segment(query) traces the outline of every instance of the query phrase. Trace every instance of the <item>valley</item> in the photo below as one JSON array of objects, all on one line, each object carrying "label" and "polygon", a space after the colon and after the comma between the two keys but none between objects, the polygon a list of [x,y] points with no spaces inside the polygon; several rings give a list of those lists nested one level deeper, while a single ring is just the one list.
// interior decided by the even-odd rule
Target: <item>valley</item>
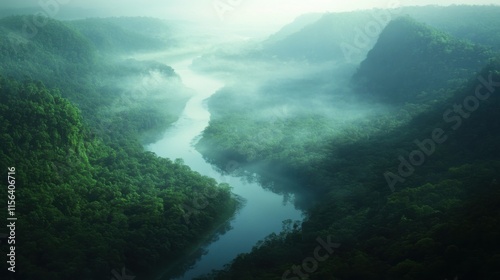
[{"label": "valley", "polygon": [[[453,5],[449,6],[405,6],[394,9],[374,9],[304,14],[280,29],[263,31],[224,24],[137,16],[107,17],[43,18],[44,24],[26,36],[24,23],[33,16],[14,13],[0,17],[0,165],[6,178],[16,168],[16,274],[3,261],[1,279],[114,279],[126,275],[139,279],[319,279],[497,279],[500,274],[499,216],[500,124],[499,112],[500,68],[500,8],[496,6]],[[12,251],[1,239],[1,251]],[[346,43],[356,50],[346,53]]]}]

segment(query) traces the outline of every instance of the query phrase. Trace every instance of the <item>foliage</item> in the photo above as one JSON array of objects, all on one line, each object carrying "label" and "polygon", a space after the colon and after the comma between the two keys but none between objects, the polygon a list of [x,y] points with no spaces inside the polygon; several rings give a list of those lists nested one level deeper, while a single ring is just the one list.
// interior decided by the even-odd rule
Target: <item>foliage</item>
[{"label": "foliage", "polygon": [[423,22],[458,38],[467,40],[474,43],[486,46],[491,47],[498,51],[500,44],[500,20],[498,16],[500,9],[497,5],[471,6],[466,5],[452,5],[447,7],[441,6],[413,7],[405,7],[403,11],[422,23]]},{"label": "foliage", "polygon": [[[495,237],[500,234],[498,204],[500,197],[498,177],[500,151],[497,144],[500,138],[498,85],[492,94],[461,119],[460,125],[442,116],[447,112],[473,99],[481,82],[477,77],[496,82],[500,81],[500,60],[486,48],[459,40],[409,19],[404,18],[390,23],[362,67],[371,62],[370,74],[374,84],[382,88],[396,88],[398,93],[409,94],[387,107],[388,111],[365,120],[348,120],[349,129],[342,129],[342,116],[331,119],[320,113],[312,117],[292,111],[288,117],[279,116],[278,121],[259,117],[266,106],[274,107],[288,105],[294,90],[277,93],[265,88],[250,96],[230,87],[211,97],[209,105],[214,117],[200,142],[199,149],[215,163],[232,158],[244,163],[272,162],[266,166],[270,174],[281,169],[287,177],[300,182],[301,188],[314,193],[315,205],[307,210],[307,217],[298,229],[270,236],[249,253],[240,255],[223,270],[208,275],[205,279],[282,279],[285,272],[311,256],[318,245],[316,238],[329,236],[342,246],[308,274],[309,279],[455,279],[496,279],[500,274],[498,267],[498,241]],[[388,171],[398,174],[399,156],[406,157],[419,148],[414,141],[429,139],[436,128],[443,128],[447,137],[444,143],[436,145],[434,151],[425,157],[424,163],[415,167],[413,174],[397,185],[393,193],[383,175]],[[312,88],[301,100],[321,98],[324,94]],[[380,90],[377,94],[387,101],[395,100],[395,92]],[[411,68],[411,84],[400,78],[408,74],[401,70]],[[416,98],[423,88],[435,96]],[[317,108],[304,101],[304,106],[310,112]],[[298,192],[284,185],[277,190]],[[388,62],[398,66],[395,70],[386,69]],[[429,73],[438,74],[435,80],[429,80]],[[301,279],[295,273],[287,279]],[[306,136],[295,142],[293,137]],[[334,103],[326,103],[334,111]],[[365,94],[365,98],[376,104]],[[483,84],[482,93],[487,90]]]},{"label": "foliage", "polygon": [[368,54],[366,59],[361,64],[353,79],[364,93],[372,97],[379,98],[391,103],[422,102],[439,98],[439,91],[444,88],[451,88],[461,84],[466,79],[481,69],[494,54],[483,47],[474,45],[468,42],[458,40],[444,33],[419,23],[409,17],[403,17],[391,22],[380,35],[378,42]]},{"label": "foliage", "polygon": [[[0,73],[7,77],[12,77],[19,80],[27,79],[43,81],[48,88],[64,89],[63,95],[77,105],[88,122],[105,138],[110,137],[109,130],[116,129],[117,124],[112,124],[125,116],[128,120],[134,114],[133,122],[127,123],[127,130],[148,134],[142,141],[152,141],[170,124],[175,121],[190,96],[171,67],[156,62],[140,61],[130,59],[124,60],[111,57],[106,53],[97,53],[98,47],[89,38],[83,35],[71,23],[65,23],[47,18],[47,24],[38,30],[36,36],[28,38],[22,29],[24,24],[22,16],[14,16],[0,20]],[[90,19],[81,24],[88,27],[87,34],[94,34],[93,28],[103,25],[108,21]],[[130,33],[117,35],[116,40],[125,40]],[[135,104],[124,109],[124,104]]]},{"label": "foliage", "polygon": [[[0,20],[0,122],[0,154],[1,176],[7,178],[7,166],[16,167],[16,214],[18,218],[17,238],[20,244],[16,253],[18,268],[16,279],[109,279],[112,270],[119,271],[125,266],[139,277],[153,276],[162,267],[177,260],[234,212],[235,202],[231,195],[229,186],[194,172],[180,161],[173,162],[144,151],[138,138],[151,129],[162,130],[177,119],[188,97],[173,69],[159,63],[94,59],[101,58],[91,40],[64,23],[50,19],[34,38],[23,38],[21,17],[11,17]],[[207,207],[192,212],[193,201],[205,193]],[[161,81],[160,85],[140,84],[142,77],[150,78],[151,72]],[[122,109],[118,106],[124,100],[132,100],[138,105]],[[164,87],[161,99],[156,98],[160,87]],[[1,243],[1,251],[7,251],[7,244]],[[2,273],[7,271],[5,261],[2,266]],[[153,99],[157,107],[148,106]]]}]

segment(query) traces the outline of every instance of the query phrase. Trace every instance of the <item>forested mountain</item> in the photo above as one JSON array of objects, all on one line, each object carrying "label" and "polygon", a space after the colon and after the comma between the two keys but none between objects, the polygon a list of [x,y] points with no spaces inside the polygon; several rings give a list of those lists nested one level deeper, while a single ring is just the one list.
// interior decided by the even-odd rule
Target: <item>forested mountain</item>
[{"label": "forested mountain", "polygon": [[[291,60],[304,60],[313,62],[332,61],[356,65],[365,59],[367,54],[373,47],[382,31],[390,21],[402,16],[410,16],[418,21],[460,40],[464,40],[497,50],[500,45],[500,27],[498,15],[500,11],[500,6],[463,6],[435,6],[413,7],[392,6],[384,9],[324,14],[320,17],[316,14],[301,17],[271,36],[255,48],[251,48],[238,54],[239,58]],[[222,59],[233,54],[220,50],[211,54],[204,55],[207,59],[206,65],[199,63],[211,70],[215,68],[209,64],[215,62],[208,59],[215,55]]]},{"label": "forested mountain", "polygon": [[500,12],[500,7],[494,5],[484,6],[453,5],[446,7],[435,6],[429,7],[405,7],[402,11],[418,21],[428,24],[442,31],[450,34],[457,38],[466,40],[499,50],[500,42],[500,19],[498,15]]},{"label": "forested mountain", "polygon": [[[302,173],[312,186],[317,186],[322,198],[309,212],[309,216],[300,228],[290,228],[279,235],[272,235],[256,246],[250,254],[242,254],[224,271],[214,274],[211,279],[289,279],[306,275],[311,279],[431,279],[495,279],[500,275],[497,237],[500,233],[497,207],[500,196],[497,174],[500,152],[495,142],[500,140],[498,116],[500,101],[497,94],[500,78],[500,65],[498,61],[484,68],[479,76],[496,82],[491,94],[485,86],[481,93],[489,97],[482,101],[476,111],[470,111],[466,119],[453,114],[453,121],[443,118],[443,112],[452,112],[453,104],[462,104],[476,94],[477,86],[482,83],[473,77],[465,88],[454,93],[454,97],[425,112],[394,131],[371,138],[343,144],[335,138],[322,159],[305,161],[314,168],[303,167],[306,173]],[[326,255],[312,261],[314,249],[326,243],[318,243],[318,238],[329,241],[330,249]],[[417,158],[414,151],[420,151],[424,158]],[[436,136],[436,128],[444,131]],[[431,139],[441,139],[430,144]]]},{"label": "forested mountain", "polygon": [[[212,118],[195,148],[224,175],[245,176],[243,189],[255,181],[272,192],[283,194],[283,205],[290,201],[305,213],[303,221],[284,220],[282,233],[273,233],[220,270],[196,279],[346,279],[393,280],[408,279],[500,279],[500,214],[498,207],[500,200],[500,109],[500,6],[430,6],[305,15],[262,42],[228,44],[197,57],[194,66],[205,74],[223,80],[226,85],[206,101]],[[199,51],[198,43],[216,40],[204,32],[214,26],[183,25],[173,32],[171,22],[147,18],[93,18],[65,22],[39,16],[35,25],[32,17],[12,16],[0,19],[0,177],[15,173],[16,220],[16,279],[108,279],[113,278],[158,279],[183,270],[204,251],[200,247],[220,226],[224,227],[244,202],[231,192],[231,186],[191,170],[182,160],[165,159],[144,150],[144,144],[151,143],[178,119],[192,94],[172,67],[156,61],[142,60],[135,54],[160,51],[177,45],[188,36],[193,38],[170,54],[178,60]],[[195,112],[192,122],[201,127],[205,120]],[[0,279],[8,279],[7,263],[3,261]],[[0,242],[1,252],[12,252],[8,244]]]},{"label": "forested mountain", "polygon": [[[151,277],[167,265],[188,252],[234,212],[236,203],[227,184],[218,184],[215,180],[194,172],[180,161],[162,159],[149,152],[145,152],[140,142],[147,131],[160,132],[177,119],[189,96],[189,91],[183,85],[173,69],[161,63],[108,58],[88,36],[94,34],[89,28],[84,35],[67,23],[46,18],[46,24],[29,34],[23,32],[22,16],[0,20],[0,131],[0,165],[4,167],[0,174],[7,179],[7,167],[15,167],[17,234],[19,244],[16,254],[18,268],[15,279],[110,279],[110,271],[120,271],[125,267],[139,277]],[[207,207],[193,211],[193,200],[198,199],[197,195],[206,194]],[[8,252],[8,243],[1,243],[1,252]],[[2,280],[7,270],[7,262],[2,263]],[[92,27],[96,28],[100,24],[97,20]],[[126,37],[130,33],[122,33],[118,36]]]},{"label": "forested mountain", "polygon": [[[231,159],[250,164],[247,169],[262,163],[266,168],[262,180],[270,173],[281,173],[294,178],[305,189],[315,194],[316,204],[308,210],[308,218],[300,225],[291,225],[279,235],[271,235],[256,246],[250,254],[242,254],[224,270],[212,274],[208,279],[495,279],[500,276],[497,237],[500,233],[497,207],[500,196],[497,171],[500,167],[500,151],[495,143],[500,139],[499,107],[500,57],[491,47],[479,44],[484,39],[464,40],[405,16],[389,22],[350,81],[352,88],[344,89],[317,87],[301,83],[304,100],[325,96],[325,91],[332,90],[333,101],[312,106],[306,100],[304,106],[310,109],[310,115],[300,115],[281,110],[276,114],[262,114],[262,108],[251,104],[273,104],[280,109],[278,99],[269,86],[257,87],[257,95],[246,95],[239,87],[222,90],[211,98],[209,105],[215,116],[197,147],[215,163]],[[340,111],[334,100],[344,94],[361,96],[361,100],[347,99],[361,109],[369,102],[373,108],[386,105],[383,110],[364,114],[362,119],[353,118],[350,110]],[[289,108],[297,86],[292,83],[287,91],[281,92],[281,107]],[[272,185],[274,191],[299,193],[296,189],[287,189],[286,185]],[[490,17],[492,28],[497,28],[496,18]],[[331,80],[344,82],[334,75]],[[318,255],[317,247],[326,255]]]},{"label": "forested mountain", "polygon": [[[465,6],[437,6],[413,7],[389,7],[383,10],[372,10],[356,12],[334,13],[326,14],[320,19],[284,36],[279,33],[270,37],[269,41],[263,43],[263,52],[285,59],[305,59],[316,61],[333,59],[344,62],[357,63],[365,59],[367,52],[373,47],[380,33],[391,20],[407,15],[453,36],[457,38],[466,40],[497,49],[500,44],[500,20],[497,16],[500,12],[500,6]],[[290,26],[293,30],[293,22]]]},{"label": "forested mountain", "polygon": [[[121,119],[127,119],[127,129],[144,132],[149,135],[146,140],[150,141],[169,124],[176,120],[189,97],[188,91],[169,67],[155,62],[141,62],[131,59],[125,60],[109,56],[109,51],[116,55],[115,49],[107,47],[93,41],[74,28],[75,22],[62,22],[47,18],[43,28],[36,28],[32,34],[27,34],[23,28],[24,22],[22,15],[0,19],[0,43],[3,50],[0,54],[2,74],[18,79],[40,80],[50,88],[64,89],[64,95],[77,105],[87,119],[98,127],[108,130],[117,130]],[[78,23],[91,37],[105,35],[101,32],[116,33],[108,40],[123,41],[137,39],[134,33],[126,32],[116,32],[116,25],[110,31],[108,22],[121,22],[123,19],[89,19],[84,23]],[[138,51],[143,47],[138,47],[122,49],[122,54]],[[123,115],[123,106],[130,103],[134,105],[126,108],[127,115]],[[150,27],[153,23],[142,18],[140,22],[145,21]],[[158,28],[164,28],[160,20]],[[162,92],[161,96],[158,100],[158,92]]]},{"label": "forested mountain", "polygon": [[493,51],[479,45],[456,39],[451,36],[416,21],[408,17],[402,17],[391,22],[380,35],[376,44],[361,64],[353,79],[352,83],[359,87],[359,91],[364,92],[367,98],[382,99],[388,102],[423,102],[442,98],[441,94],[446,89],[457,87],[462,84],[472,75],[480,70],[493,55]]},{"label": "forested mountain", "polygon": [[[61,80],[65,80],[78,74],[88,72],[90,65],[94,64],[96,58],[93,46],[89,40],[79,33],[69,28],[64,23],[46,18],[45,24],[43,28],[39,28],[25,24],[22,16],[14,16],[0,19],[0,35],[2,39],[0,42],[2,50],[1,54],[2,64],[0,65],[3,74],[19,78],[25,77],[43,80],[54,80],[54,76],[61,77]],[[48,69],[48,71],[39,71],[42,69]]]}]

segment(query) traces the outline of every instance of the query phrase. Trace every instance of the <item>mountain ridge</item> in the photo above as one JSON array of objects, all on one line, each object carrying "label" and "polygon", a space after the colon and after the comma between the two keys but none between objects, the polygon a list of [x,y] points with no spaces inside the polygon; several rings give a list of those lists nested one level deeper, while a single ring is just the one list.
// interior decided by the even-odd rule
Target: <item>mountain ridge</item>
[{"label": "mountain ridge", "polygon": [[361,63],[352,81],[363,92],[370,96],[390,102],[398,103],[424,101],[435,98],[432,92],[438,91],[443,88],[456,87],[487,64],[489,59],[494,56],[494,52],[487,48],[473,44],[467,41],[457,39],[430,26],[418,22],[407,15],[391,21],[381,34],[373,49],[368,52],[367,58]]}]

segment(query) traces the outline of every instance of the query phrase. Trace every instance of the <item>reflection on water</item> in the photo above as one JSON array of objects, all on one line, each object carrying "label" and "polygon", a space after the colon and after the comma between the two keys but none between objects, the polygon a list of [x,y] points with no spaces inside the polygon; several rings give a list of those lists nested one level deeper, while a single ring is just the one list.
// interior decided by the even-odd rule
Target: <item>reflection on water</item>
[{"label": "reflection on water", "polygon": [[[222,87],[224,83],[197,74],[189,69],[192,59],[174,63],[160,59],[160,61],[173,67],[180,76],[184,84],[194,90],[194,95],[187,104],[180,119],[170,128],[166,131],[162,139],[146,148],[160,156],[173,159],[182,158],[187,166],[203,175],[210,176],[221,182],[227,183],[233,187],[233,193],[245,200],[245,204],[230,222],[224,225],[219,233],[214,236],[215,240],[210,240],[209,244],[201,248],[182,264],[177,266],[177,271],[168,271],[169,275],[180,275],[179,271],[187,270],[184,275],[175,279],[191,279],[202,274],[208,273],[214,269],[221,269],[239,254],[249,252],[257,242],[273,232],[278,233],[282,230],[282,221],[289,219],[296,220],[302,220],[302,212],[298,210],[290,203],[284,202],[284,197],[261,187],[258,183],[222,173],[205,161],[199,152],[195,150],[193,146],[201,133],[208,125],[210,118],[210,114],[207,109],[204,100],[209,97]],[[168,275],[164,279],[169,279]]]}]

